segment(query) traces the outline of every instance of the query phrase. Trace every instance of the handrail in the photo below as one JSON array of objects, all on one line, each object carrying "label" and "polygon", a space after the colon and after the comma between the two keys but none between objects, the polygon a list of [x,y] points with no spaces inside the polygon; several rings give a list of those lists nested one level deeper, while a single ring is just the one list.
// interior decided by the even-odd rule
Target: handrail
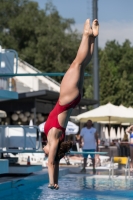
[{"label": "handrail", "polygon": [[[0,77],[7,77],[22,76],[52,76],[50,77],[55,76],[63,76],[66,74],[64,73],[54,72],[56,73],[18,73],[20,74],[16,73],[18,74],[8,73],[4,74],[0,74]],[[83,75],[88,76],[92,76],[90,74],[86,73]]]},{"label": "handrail", "polygon": [[111,178],[111,170],[112,172],[112,179],[114,176],[114,163],[118,163],[118,168],[119,166],[120,164],[121,166],[121,164],[126,166],[124,167],[125,173],[125,180],[127,177],[127,172],[128,174],[129,179],[130,177],[130,168],[129,157],[121,157],[117,156],[119,157],[111,157],[111,159],[109,171],[109,178]]}]

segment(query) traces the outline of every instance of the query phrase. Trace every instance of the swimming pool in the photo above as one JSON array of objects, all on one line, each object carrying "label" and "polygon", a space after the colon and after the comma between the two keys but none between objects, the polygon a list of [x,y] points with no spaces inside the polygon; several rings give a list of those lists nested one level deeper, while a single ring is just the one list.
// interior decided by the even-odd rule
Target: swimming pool
[{"label": "swimming pool", "polygon": [[[4,197],[4,200],[57,200],[111,200],[115,197],[115,200],[129,200],[133,199],[133,179],[130,179],[126,180],[123,178],[116,178],[112,180],[110,180],[107,178],[98,177],[98,176],[93,177],[81,174],[69,174],[60,178],[59,182],[60,188],[59,190],[52,190],[47,188],[48,183],[42,181],[41,180],[39,185],[35,185],[31,188],[27,189],[24,190],[26,191],[21,191],[21,186],[14,191],[13,191],[12,195]],[[32,184],[32,182],[28,184]]]}]

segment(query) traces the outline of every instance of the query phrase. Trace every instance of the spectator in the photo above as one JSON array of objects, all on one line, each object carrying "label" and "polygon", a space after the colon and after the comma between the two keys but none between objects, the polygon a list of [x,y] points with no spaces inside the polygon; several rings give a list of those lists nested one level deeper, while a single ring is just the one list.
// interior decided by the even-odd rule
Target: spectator
[{"label": "spectator", "polygon": [[[85,128],[84,126],[81,130],[80,137],[81,135],[81,141],[83,141],[81,144],[83,152],[93,152],[98,151],[98,135],[97,130],[93,127],[92,122],[91,120],[88,120]],[[89,154],[83,154],[84,159],[83,170],[82,168],[81,172],[86,172],[86,168],[85,170],[87,163],[87,159]],[[97,173],[96,172],[95,167],[95,154],[90,154],[92,160],[93,170],[93,174]]]},{"label": "spectator", "polygon": [[132,125],[126,129],[126,132],[130,134],[130,143],[129,141],[130,149],[130,155],[131,161],[130,166],[130,170],[133,171],[133,125]]}]

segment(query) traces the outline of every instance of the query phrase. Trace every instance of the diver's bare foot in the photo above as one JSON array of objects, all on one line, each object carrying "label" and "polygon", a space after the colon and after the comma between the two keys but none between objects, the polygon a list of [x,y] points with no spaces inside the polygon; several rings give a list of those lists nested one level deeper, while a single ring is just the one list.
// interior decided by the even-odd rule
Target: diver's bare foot
[{"label": "diver's bare foot", "polygon": [[93,35],[94,37],[98,36],[99,32],[99,24],[97,19],[95,19],[92,23],[92,27]]},{"label": "diver's bare foot", "polygon": [[50,184],[49,183],[48,188],[53,189],[55,189],[54,184]]},{"label": "diver's bare foot", "polygon": [[92,29],[90,25],[90,19],[87,19],[84,25],[84,28],[83,35],[89,36],[93,35],[93,33]]},{"label": "diver's bare foot", "polygon": [[54,189],[58,190],[59,188],[58,184],[54,184]]}]

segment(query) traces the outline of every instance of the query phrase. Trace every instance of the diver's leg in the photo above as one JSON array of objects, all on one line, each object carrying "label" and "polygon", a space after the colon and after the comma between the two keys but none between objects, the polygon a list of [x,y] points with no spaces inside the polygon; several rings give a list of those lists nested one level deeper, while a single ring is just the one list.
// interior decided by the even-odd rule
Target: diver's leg
[{"label": "diver's leg", "polygon": [[84,71],[85,67],[91,59],[93,53],[95,37],[98,35],[98,30],[99,25],[97,20],[94,20],[91,28],[89,19],[87,19],[84,26],[84,29],[81,42],[77,53],[76,57],[67,71],[61,83],[60,90],[60,95],[59,100],[61,105],[64,105],[70,102],[76,98],[80,92],[79,89],[82,88],[83,82]]},{"label": "diver's leg", "polygon": [[59,189],[58,183],[59,169],[59,161],[55,161],[54,175],[54,185],[55,189]]},{"label": "diver's leg", "polygon": [[48,136],[49,151],[48,160],[48,166],[49,180],[49,184],[50,184],[52,189],[54,188],[55,180],[54,181],[55,177],[55,158],[58,147],[60,135],[61,135],[61,131],[55,128],[53,128],[49,131]]}]

